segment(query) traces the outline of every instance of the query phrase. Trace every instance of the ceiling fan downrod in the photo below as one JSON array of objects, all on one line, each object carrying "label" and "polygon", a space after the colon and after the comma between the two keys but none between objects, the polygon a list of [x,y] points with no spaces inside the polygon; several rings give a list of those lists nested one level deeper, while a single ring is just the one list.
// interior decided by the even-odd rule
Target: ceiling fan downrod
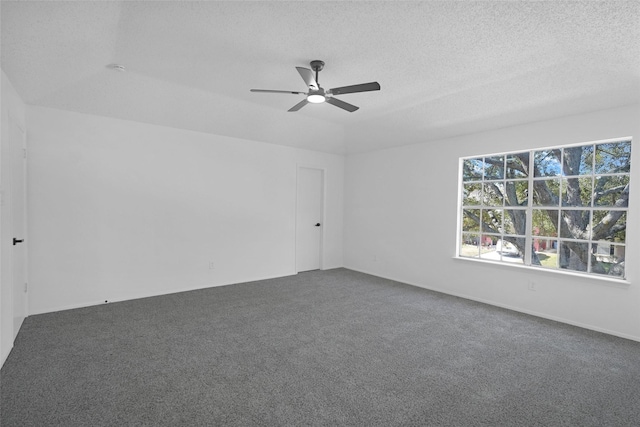
[{"label": "ceiling fan downrod", "polygon": [[319,86],[318,74],[323,68],[325,64],[324,61],[318,60],[314,60],[310,62],[311,69],[315,71],[315,80],[317,85]]}]

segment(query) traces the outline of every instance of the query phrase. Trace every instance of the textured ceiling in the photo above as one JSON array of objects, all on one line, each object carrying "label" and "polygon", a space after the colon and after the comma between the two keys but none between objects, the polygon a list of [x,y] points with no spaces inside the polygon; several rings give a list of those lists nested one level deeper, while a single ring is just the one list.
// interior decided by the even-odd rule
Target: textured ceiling
[{"label": "textured ceiling", "polygon": [[[117,2],[1,1],[2,67],[26,103],[113,117],[335,153],[360,152],[413,143],[640,102],[640,1],[535,1],[359,2],[135,1]],[[343,95],[338,97],[361,108],[352,114],[327,104],[309,105],[294,114],[286,111],[302,99],[302,95],[250,93],[250,88],[304,91],[306,86],[294,68],[317,58],[327,62],[318,79],[324,88],[379,81],[382,91]],[[123,74],[107,67],[116,62],[128,69]]]}]

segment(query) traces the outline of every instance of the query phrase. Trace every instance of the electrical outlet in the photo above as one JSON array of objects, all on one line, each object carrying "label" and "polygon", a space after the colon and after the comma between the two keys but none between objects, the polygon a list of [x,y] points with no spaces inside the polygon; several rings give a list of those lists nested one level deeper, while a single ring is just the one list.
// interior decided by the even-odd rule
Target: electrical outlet
[{"label": "electrical outlet", "polygon": [[533,280],[529,280],[528,283],[528,289],[531,291],[537,291],[537,284]]},{"label": "electrical outlet", "polygon": [[215,269],[215,265],[213,261],[209,263],[209,269],[211,270]]},{"label": "electrical outlet", "polygon": [[374,255],[372,260],[373,260],[374,263],[377,262],[377,255]]}]

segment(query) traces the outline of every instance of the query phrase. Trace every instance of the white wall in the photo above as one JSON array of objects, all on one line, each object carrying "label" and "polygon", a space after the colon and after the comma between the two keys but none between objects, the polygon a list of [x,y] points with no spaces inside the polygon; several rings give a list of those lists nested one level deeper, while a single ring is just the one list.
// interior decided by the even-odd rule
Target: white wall
[{"label": "white wall", "polygon": [[1,241],[0,248],[0,365],[1,367],[13,346],[13,318],[14,314],[13,307],[13,298],[12,267],[13,259],[11,255],[12,245],[11,240],[15,235],[12,228],[11,207],[8,202],[10,188],[10,176],[9,159],[6,152],[9,146],[9,119],[14,120],[21,128],[25,130],[25,105],[2,70],[0,87],[1,91],[1,139],[0,162],[2,166],[0,176],[0,190],[2,194],[2,206],[0,210],[0,237]]},{"label": "white wall", "polygon": [[297,164],[325,169],[327,198],[324,237],[323,268],[342,267],[344,157],[245,140],[32,106],[26,111],[29,127],[28,143],[29,221],[30,314],[213,286],[295,274],[295,205]]},{"label": "white wall", "polygon": [[[640,258],[640,106],[635,105],[592,113],[370,153],[349,155],[346,160],[345,195],[345,267],[457,295],[634,339],[640,341],[640,264],[632,261]],[[455,259],[459,157],[605,139],[634,135],[632,166],[632,177],[627,236],[627,273],[630,284],[623,285],[585,277]],[[531,277],[537,282],[538,291],[527,290],[527,281]]]}]

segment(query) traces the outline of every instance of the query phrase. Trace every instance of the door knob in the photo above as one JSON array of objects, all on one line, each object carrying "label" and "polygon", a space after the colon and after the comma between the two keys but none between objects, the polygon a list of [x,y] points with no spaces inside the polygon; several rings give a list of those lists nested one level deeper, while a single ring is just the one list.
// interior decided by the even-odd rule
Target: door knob
[{"label": "door knob", "polygon": [[316,223],[315,226],[318,227],[322,225],[320,223]]},{"label": "door knob", "polygon": [[13,238],[13,243],[14,247],[17,243],[21,243],[24,242],[24,239],[21,239]]}]

